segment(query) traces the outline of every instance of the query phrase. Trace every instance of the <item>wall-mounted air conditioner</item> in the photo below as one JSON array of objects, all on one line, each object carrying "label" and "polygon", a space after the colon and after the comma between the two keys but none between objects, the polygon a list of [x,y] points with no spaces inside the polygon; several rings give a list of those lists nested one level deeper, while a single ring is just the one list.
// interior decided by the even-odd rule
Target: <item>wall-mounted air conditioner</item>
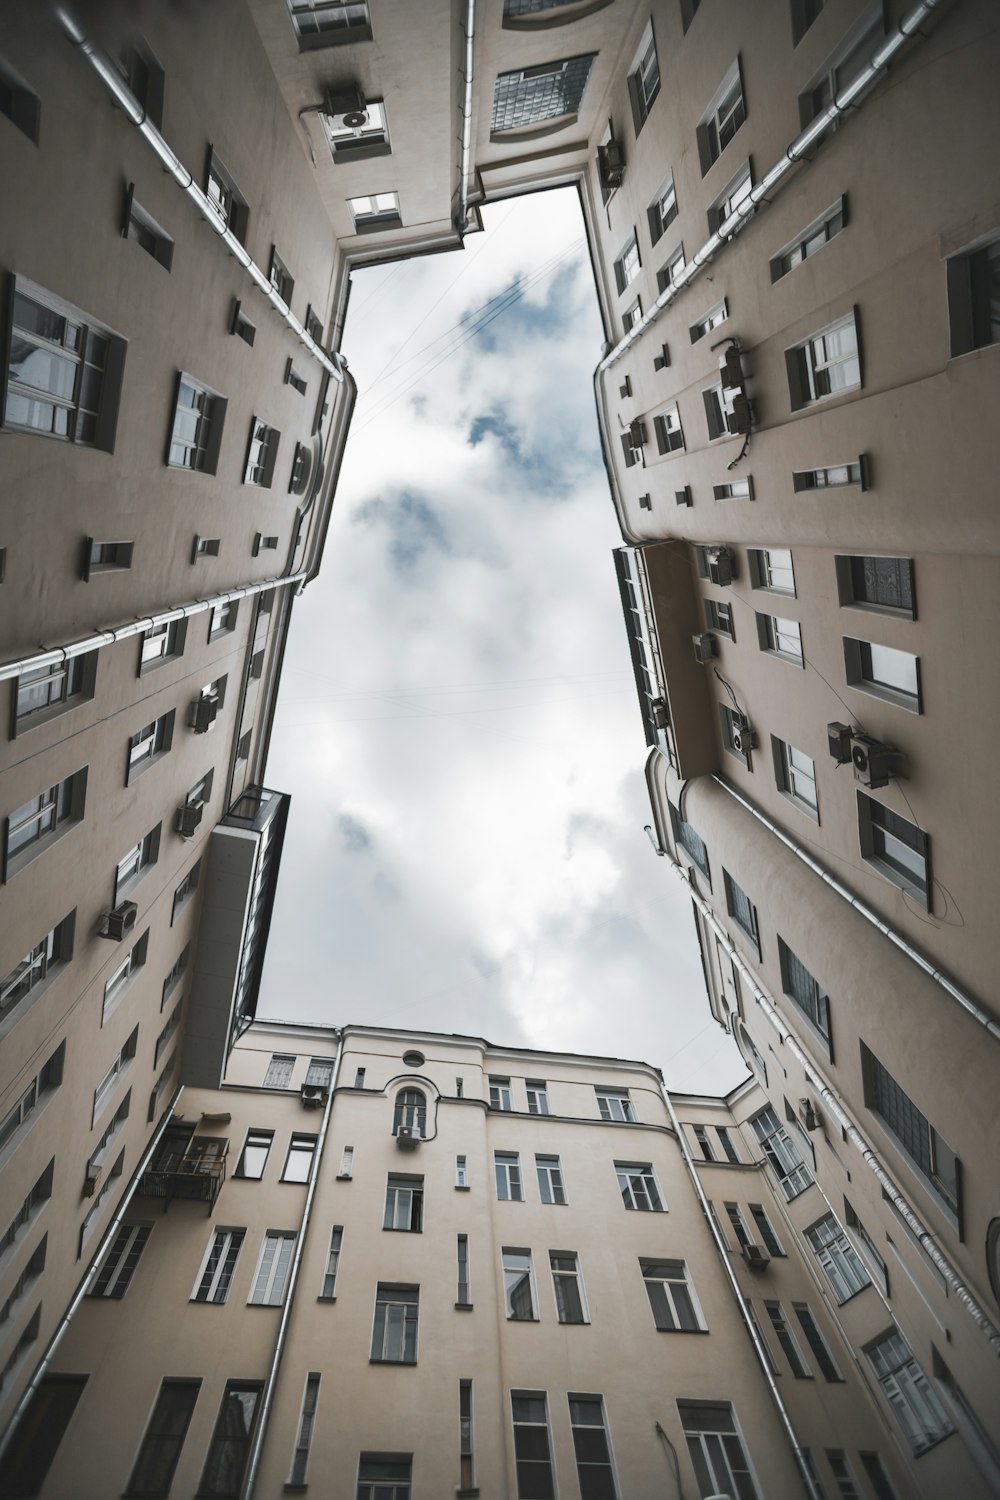
[{"label": "wall-mounted air conditioner", "polygon": [[812,1100],[808,1098],[801,1098],[798,1103],[798,1118],[800,1123],[805,1130],[811,1132],[818,1130],[821,1124],[821,1118]]},{"label": "wall-mounted air conditioner", "polygon": [[136,903],[131,901],[124,901],[113,910],[104,916],[100,930],[100,935],[114,941],[121,941],[132,929],[136,923],[138,908]]},{"label": "wall-mounted air conditioner", "polygon": [[867,787],[874,789],[886,786],[891,778],[899,773],[900,754],[895,749],[870,736],[855,732],[851,737],[850,757],[854,767],[855,780]]},{"label": "wall-mounted air conditioner", "polygon": [[712,661],[717,654],[717,641],[715,635],[709,632],[693,635],[692,641],[694,656],[696,661],[702,664],[706,664]]},{"label": "wall-mounted air conditioner", "polygon": [[753,1270],[765,1270],[770,1262],[770,1254],[764,1247],[751,1243],[742,1246],[742,1254],[749,1267]]},{"label": "wall-mounted air conditioner", "polygon": [[721,586],[727,586],[732,583],[736,575],[735,562],[735,556],[731,549],[725,546],[715,546],[708,549],[707,556],[708,572],[710,581],[714,584]]},{"label": "wall-mounted air conditioner", "polygon": [[369,120],[365,96],[361,89],[354,85],[336,87],[326,91],[324,98],[324,112],[328,118],[331,130],[336,131],[347,129],[359,131],[367,125]]},{"label": "wall-mounted air conditioner", "polygon": [[183,838],[190,838],[194,836],[202,820],[204,809],[203,803],[188,803],[177,809],[175,825],[176,830]]},{"label": "wall-mounted air conditioner", "polygon": [[734,712],[732,720],[732,748],[738,754],[746,756],[757,746],[757,739],[756,734],[748,718],[745,714]]},{"label": "wall-mounted air conditioner", "polygon": [[396,1134],[397,1147],[404,1150],[415,1150],[420,1143],[421,1137],[416,1128],[408,1126],[400,1126]]},{"label": "wall-mounted air conditioner", "polygon": [[329,1087],[324,1084],[311,1084],[305,1083],[301,1086],[300,1097],[303,1106],[311,1109],[323,1107],[326,1103],[329,1095]]}]

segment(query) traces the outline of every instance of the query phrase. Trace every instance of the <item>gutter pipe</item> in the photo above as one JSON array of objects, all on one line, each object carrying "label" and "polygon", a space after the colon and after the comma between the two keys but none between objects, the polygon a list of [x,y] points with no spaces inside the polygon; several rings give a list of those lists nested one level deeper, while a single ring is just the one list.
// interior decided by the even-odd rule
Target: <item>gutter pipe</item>
[{"label": "gutter pipe", "polygon": [[666,858],[668,865],[685,886],[692,901],[716,936],[758,1005],[784,1045],[800,1064],[809,1083],[880,1184],[885,1194],[947,1283],[950,1290],[969,1314],[979,1331],[987,1339],[996,1355],[1000,1356],[1000,1332],[987,1315],[956,1269],[940,1249],[931,1233],[901,1192],[872,1148],[849,1116],[846,1107],[789,1030],[709,905],[698,893],[689,874],[661,843],[657,853]]},{"label": "gutter pipe", "polygon": [[344,1041],[344,1028],[337,1031],[337,1048],[328,1096],[319,1133],[294,1252],[271,1363],[266,1380],[259,1420],[256,1424],[245,1478],[240,1494],[242,1500],[251,1500],[255,1490],[270,1415],[292,1312],[294,1297],[309,1224],[340,1070]]},{"label": "gutter pipe", "polygon": [[52,1336],[0,1439],[0,1459],[5,1453],[13,1438],[34,1394],[48,1370],[77,1310],[86,1295],[91,1282],[124,1218],[143,1175],[154,1155],[166,1127],[171,1120],[185,1086],[179,1085],[133,1174],[128,1189],[99,1242],[86,1271]]},{"label": "gutter pipe", "polygon": [[245,271],[253,283],[313,357],[339,382],[343,381],[342,361],[338,354],[328,355],[312,337],[272,286],[270,279],[256,264],[236,235],[222,222],[215,207],[162,135],[148,119],[144,108],[122,78],[112,62],[86,36],[66,6],[57,4],[55,14],[69,40],[79,48],[123,112],[149,144],[165,169],[174,179]]},{"label": "gutter pipe", "polygon": [[661,1077],[660,1088],[687,1169],[731,1287],[738,1308],[756,1353],[767,1385],[787,1437],[810,1500],[823,1500],[823,1495],[809,1468],[789,1413],[772,1372],[762,1336],[748,1310],[720,1230],[711,1212],[703,1186],[667,1088]]},{"label": "gutter pipe", "polygon": [[459,204],[455,227],[459,235],[465,235],[469,214],[469,175],[471,160],[471,148],[473,101],[475,21],[476,0],[466,0],[464,31],[465,43],[463,118],[460,167]]},{"label": "gutter pipe", "polygon": [[873,54],[864,68],[791,143],[744,200],[716,230],[678,275],[676,280],[661,293],[651,308],[598,364],[597,373],[602,373],[623,356],[630,346],[658,319],[660,315],[700,273],[727,241],[734,237],[773,190],[781,185],[800,160],[819,144],[831,126],[853,106],[854,102],[889,65],[918,31],[922,23],[942,4],[944,0],[919,0],[905,14]]}]

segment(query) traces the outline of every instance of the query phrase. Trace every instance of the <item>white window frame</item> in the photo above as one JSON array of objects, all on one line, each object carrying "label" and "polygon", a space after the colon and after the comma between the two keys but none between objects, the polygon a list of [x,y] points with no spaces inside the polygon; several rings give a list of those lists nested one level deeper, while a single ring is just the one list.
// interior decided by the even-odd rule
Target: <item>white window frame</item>
[{"label": "white window frame", "polygon": [[227,405],[226,399],[207,385],[182,371],[179,376],[167,453],[167,467],[212,475],[216,474]]},{"label": "white window frame", "polygon": [[384,1231],[415,1233],[422,1233],[423,1221],[424,1176],[389,1172],[387,1178],[382,1227]]},{"label": "white window frame", "polygon": [[494,1172],[496,1181],[497,1201],[523,1201],[523,1185],[521,1177],[519,1153],[494,1151]]},{"label": "white window frame", "polygon": [[832,1290],[838,1305],[843,1305],[871,1285],[871,1279],[855,1247],[834,1214],[830,1212],[805,1229],[805,1237]]},{"label": "white window frame", "polygon": [[814,1179],[801,1155],[782,1124],[773,1108],[769,1104],[749,1121],[755,1137],[781,1188],[786,1201],[791,1201],[811,1186]]},{"label": "white window frame", "polygon": [[673,172],[671,171],[660,186],[655,197],[648,207],[647,212],[651,244],[655,245],[678,215],[678,207]]},{"label": "white window frame", "polygon": [[320,1296],[321,1300],[336,1300],[336,1283],[343,1246],[344,1225],[334,1225],[331,1229],[330,1243],[328,1248],[326,1266],[322,1288]]},{"label": "white window frame", "polygon": [[783,617],[757,612],[756,616],[759,642],[761,651],[774,656],[785,662],[801,667],[805,666],[801,637],[801,627],[798,621]]},{"label": "white window frame", "polygon": [[495,1076],[489,1076],[490,1108],[498,1111],[509,1112],[513,1110],[511,1086],[510,1078]]},{"label": "white window frame", "polygon": [[791,802],[815,822],[819,823],[818,797],[815,762],[803,752],[790,744],[772,735],[771,740],[774,769],[777,789]]},{"label": "white window frame", "polygon": [[[549,1250],[549,1265],[557,1322],[563,1326],[580,1326],[589,1325],[591,1321],[579,1253],[575,1251],[565,1250]],[[560,1301],[559,1284],[570,1281],[574,1282],[579,1302],[581,1315],[579,1319],[563,1318],[561,1313],[566,1305]],[[572,1260],[572,1267],[558,1266],[553,1262],[557,1260]]]},{"label": "white window frame", "polygon": [[877,1339],[863,1347],[866,1357],[898,1424],[908,1439],[915,1458],[952,1433],[955,1429],[936,1391],[927,1378],[899,1329],[894,1325]]},{"label": "white window frame", "polygon": [[529,1080],[525,1080],[528,1112],[534,1115],[549,1115],[551,1111],[547,1083],[540,1080]]},{"label": "white window frame", "polygon": [[[708,1332],[708,1326],[686,1261],[662,1257],[639,1257],[639,1264],[647,1298],[657,1331],[680,1333]],[[660,1299],[651,1294],[650,1287],[657,1289],[663,1300],[662,1311],[667,1322],[658,1316],[656,1302]],[[683,1288],[689,1307],[685,1306],[683,1298],[679,1298],[677,1288]],[[685,1326],[689,1319],[689,1311],[694,1323],[693,1327]]]},{"label": "white window frame", "polygon": [[636,1163],[615,1161],[614,1165],[620,1194],[625,1208],[630,1211],[653,1212],[667,1212],[667,1207],[651,1163]]},{"label": "white window frame", "polygon": [[861,354],[856,307],[848,314],[825,326],[785,351],[785,358],[792,412],[831,399],[835,399],[861,389],[863,384]]},{"label": "white window frame", "polygon": [[[701,1484],[702,1480],[699,1470],[699,1463],[714,1491],[720,1494],[746,1496],[746,1488],[739,1480],[738,1474],[745,1474],[755,1500],[759,1500],[761,1493],[742,1432],[732,1404],[727,1401],[710,1402],[678,1399],[678,1408],[688,1451]],[[694,1408],[727,1410],[730,1425],[710,1428],[694,1427],[689,1431],[684,1425],[684,1414]],[[738,1442],[743,1462],[743,1468],[737,1472],[731,1466],[730,1446],[725,1442],[727,1438]],[[710,1445],[705,1440],[710,1438],[717,1440]],[[695,1457],[696,1448],[700,1458]]]},{"label": "white window frame", "polygon": [[793,554],[790,548],[751,548],[748,553],[753,588],[789,597],[796,597]]},{"label": "white window frame", "polygon": [[[415,1365],[418,1355],[419,1321],[419,1285],[378,1282],[373,1317],[370,1362]],[[382,1320],[382,1333],[379,1353],[375,1352],[379,1307],[384,1309]],[[412,1358],[407,1358],[407,1345],[412,1332]]]},{"label": "white window frame", "polygon": [[595,1093],[602,1121],[621,1123],[636,1123],[636,1116],[628,1088],[600,1087],[595,1086]]},{"label": "white window frame", "polygon": [[738,55],[722,80],[697,126],[696,132],[703,178],[732,141],[746,119],[746,111],[741,74],[740,59]]},{"label": "white window frame", "polygon": [[267,1229],[264,1235],[247,1305],[278,1306],[283,1305],[288,1286],[296,1239],[296,1232]]},{"label": "white window frame", "polygon": [[[532,1253],[529,1248],[503,1246],[501,1250],[501,1265],[505,1313],[507,1321],[539,1322],[539,1308]],[[515,1309],[513,1296],[526,1280],[529,1293],[531,1310],[529,1316],[522,1316]]]},{"label": "white window frame", "polygon": [[661,76],[651,19],[645,30],[628,75],[628,89],[632,106],[633,120],[636,137],[640,134],[660,90]]},{"label": "white window frame", "polygon": [[638,276],[641,269],[641,260],[637,236],[634,230],[614,262],[614,271],[618,294],[622,295]]},{"label": "white window frame", "polygon": [[535,1162],[539,1193],[541,1203],[546,1205],[565,1206],[567,1201],[559,1155],[535,1154]]},{"label": "white window frame", "polygon": [[[200,1265],[189,1300],[219,1305],[226,1303],[233,1282],[246,1235],[246,1227],[226,1226],[217,1226],[214,1230]],[[216,1263],[212,1271],[208,1269],[218,1246]]]},{"label": "white window frame", "polygon": [[399,196],[396,191],[386,191],[378,193],[348,198],[347,203],[351,212],[355,233],[399,227],[402,223]]},{"label": "white window frame", "polygon": [[[714,235],[730,217],[750,197],[754,184],[751,160],[748,159],[710,206],[707,213],[709,233]],[[731,234],[730,239],[745,226],[748,218],[744,218]]]},{"label": "white window frame", "polygon": [[[88,446],[113,453],[126,343],[109,329],[60,298],[18,275],[12,288],[10,321],[11,337],[7,355],[3,427]],[[38,308],[47,319],[62,321],[61,333],[53,326],[51,339],[17,322],[20,298]],[[19,358],[18,373],[24,373],[32,359],[36,359],[36,380],[19,380],[12,367]],[[18,421],[12,414],[12,404],[24,403],[26,420]],[[49,426],[41,426],[42,408],[49,412]],[[90,387],[84,404],[84,384]]]}]

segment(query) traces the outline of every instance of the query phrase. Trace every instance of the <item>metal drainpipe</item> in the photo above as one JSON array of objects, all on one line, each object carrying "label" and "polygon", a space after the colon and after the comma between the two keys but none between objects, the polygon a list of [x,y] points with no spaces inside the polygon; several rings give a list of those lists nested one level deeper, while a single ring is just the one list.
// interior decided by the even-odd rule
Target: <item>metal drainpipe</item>
[{"label": "metal drainpipe", "polygon": [[954,1267],[938,1246],[931,1233],[904,1196],[848,1113],[846,1107],[786,1026],[707,902],[697,893],[689,874],[673,857],[669,850],[661,847],[656,852],[666,858],[668,865],[684,884],[692,900],[712,930],[750,990],[754,999],[785,1045],[802,1067],[808,1082],[828,1108],[917,1240],[947,1282],[957,1301],[963,1305],[978,1329],[991,1344],[995,1353],[1000,1357],[1000,1332],[981,1307]]},{"label": "metal drainpipe", "polygon": [[1000,1040],[1000,1024],[980,1007],[978,1003],[940,970],[905,938],[887,923],[831,874],[794,840],[742,795],[718,775],[713,775],[713,780],[817,875],[820,879],[885,936],[932,979],[996,1040]]},{"label": "metal drainpipe", "polygon": [[96,630],[91,635],[63,645],[0,664],[0,682],[16,677],[30,668],[54,665],[145,632],[152,628],[204,612],[222,604],[305,581],[309,575],[303,569],[293,574],[272,578],[241,586],[148,616],[139,617],[119,625]]},{"label": "metal drainpipe", "polygon": [[613,503],[617,512],[621,531],[627,542],[634,545],[642,544],[643,537],[631,527],[621,493],[611,447],[610,419],[608,414],[604,384],[601,378],[603,366],[598,364],[593,377],[595,403],[597,412],[599,438]]},{"label": "metal drainpipe", "polygon": [[736,1302],[756,1353],[771,1396],[786,1434],[810,1500],[823,1500],[823,1495],[810,1471],[789,1413],[771,1370],[767,1351],[755,1322],[748,1310],[720,1230],[713,1216],[681,1125],[675,1111],[666,1086],[661,1077],[660,1089],[689,1174],[730,1284]]},{"label": "metal drainpipe", "polygon": [[698,275],[724,245],[754,213],[758,204],[780,185],[798,161],[819,143],[831,125],[851,108],[855,100],[879,73],[883,72],[918,31],[922,24],[944,0],[918,0],[876,50],[863,70],[790,144],[778,160],[752,189],[746,200],[726,219],[680,272],[675,282],[664,290],[650,309],[599,363],[596,373],[602,373],[621,357],[627,350]]},{"label": "metal drainpipe", "polygon": [[464,97],[463,106],[463,125],[461,151],[459,192],[459,208],[455,228],[460,235],[465,235],[469,213],[469,193],[468,180],[471,157],[472,113],[473,99],[475,14],[476,0],[466,0],[465,35]]},{"label": "metal drainpipe", "polygon": [[66,6],[56,5],[55,15],[70,41],[80,49],[127,117],[149,144],[165,168],[191,200],[256,286],[312,356],[339,382],[344,379],[339,356],[330,357],[316,342],[271,285],[270,279],[255,263],[244,246],[228,227],[223,225],[215,208],[162,135],[146,117],[144,108],[126,84],[113,64],[86,36]]},{"label": "metal drainpipe", "polygon": [[242,1500],[250,1500],[254,1493],[263,1451],[267,1425],[274,1396],[290,1320],[298,1276],[335,1095],[343,1051],[344,1031],[343,1027],[337,1031],[337,1049],[327,1102],[324,1112],[309,1180],[300,1229],[298,1234],[270,1367],[266,1380],[260,1414],[255,1430],[245,1479],[240,1494]]},{"label": "metal drainpipe", "polygon": [[8,1448],[31,1400],[63,1339],[95,1273],[121,1224],[143,1174],[154,1154],[164,1131],[171,1119],[185,1087],[179,1085],[132,1176],[128,1190],[102,1236],[85,1273],[52,1336],[0,1439],[0,1459]]}]

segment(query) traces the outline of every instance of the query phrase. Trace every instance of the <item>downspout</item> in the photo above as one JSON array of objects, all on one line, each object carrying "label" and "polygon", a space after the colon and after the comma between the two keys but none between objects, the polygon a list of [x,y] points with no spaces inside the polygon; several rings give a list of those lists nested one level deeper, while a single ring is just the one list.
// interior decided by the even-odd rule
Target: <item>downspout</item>
[{"label": "downspout", "polygon": [[667,1087],[661,1077],[660,1089],[689,1174],[730,1284],[734,1297],[756,1353],[767,1385],[787,1437],[810,1500],[823,1500],[823,1495],[811,1473],[789,1413],[779,1390],[776,1379],[771,1370],[768,1353],[761,1334],[749,1312],[720,1230],[712,1213],[682,1127],[675,1112]]},{"label": "downspout", "polygon": [[463,117],[460,164],[459,205],[455,226],[459,235],[465,235],[469,214],[469,175],[471,160],[472,119],[473,111],[474,49],[476,0],[466,0],[464,29],[465,43]]},{"label": "downspout", "polygon": [[596,366],[593,379],[599,438],[604,466],[607,473],[609,486],[623,536],[629,544],[638,545],[645,539],[632,529],[621,494],[617,471],[611,449],[610,419],[608,415],[604,383],[601,378],[604,367],[603,363]]},{"label": "downspout", "polygon": [[19,676],[30,668],[55,666],[92,651],[144,633],[153,628],[205,612],[223,604],[272,590],[308,581],[308,574],[301,570],[293,574],[271,578],[240,586],[147,616],[137,617],[122,624],[97,629],[92,634],[61,646],[38,652],[0,664],[0,682]]},{"label": "downspout", "polygon": [[92,1280],[124,1218],[143,1175],[154,1155],[164,1131],[171,1118],[183,1092],[184,1085],[179,1085],[133,1174],[128,1189],[99,1242],[86,1271],[52,1336],[0,1439],[0,1459],[9,1446],[32,1398],[49,1368],[57,1350],[68,1330],[71,1322],[86,1294]]},{"label": "downspout", "polygon": [[330,1085],[310,1174],[299,1233],[297,1237],[271,1363],[266,1380],[259,1419],[256,1424],[246,1474],[240,1494],[242,1500],[250,1500],[254,1493],[262,1456],[268,1422],[273,1402],[291,1315],[300,1266],[305,1244],[340,1068],[344,1042],[344,1029],[337,1031],[337,1050]]},{"label": "downspout", "polygon": [[676,281],[662,292],[649,310],[599,363],[597,372],[602,373],[621,357],[691,282],[695,280],[726,242],[735,236],[773,190],[779,187],[801,159],[820,142],[830,127],[852,107],[855,100],[893,60],[919,30],[922,23],[942,4],[944,0],[918,0],[876,50],[865,67],[791,143],[744,200],[705,243],[678,275]]},{"label": "downspout", "polygon": [[753,817],[808,867],[831,889],[885,936],[935,982],[996,1040],[1000,1040],[1000,1024],[969,995],[939,969],[904,937],[833,876],[810,854],[739,792],[717,774],[711,778]]},{"label": "downspout", "polygon": [[966,1309],[978,1329],[1000,1356],[1000,1332],[984,1311],[957,1271],[938,1246],[932,1234],[900,1191],[872,1148],[850,1118],[845,1106],[788,1029],[709,905],[697,892],[688,873],[665,847],[656,850],[666,858],[668,865],[683,883],[692,901],[716,936],[758,1005],[782,1041],[801,1066],[809,1084],[826,1105],[847,1139],[858,1151],[865,1164],[873,1173],[888,1198],[943,1277],[956,1298]]},{"label": "downspout", "polygon": [[55,14],[69,40],[79,48],[126,116],[150,145],[166,171],[172,176],[263,295],[311,355],[340,383],[343,379],[340,356],[330,357],[316,342],[278,294],[267,275],[256,264],[236,235],[221,221],[218,212],[162,135],[147,118],[144,108],[121,77],[114,65],[86,36],[65,5],[56,5]]}]

